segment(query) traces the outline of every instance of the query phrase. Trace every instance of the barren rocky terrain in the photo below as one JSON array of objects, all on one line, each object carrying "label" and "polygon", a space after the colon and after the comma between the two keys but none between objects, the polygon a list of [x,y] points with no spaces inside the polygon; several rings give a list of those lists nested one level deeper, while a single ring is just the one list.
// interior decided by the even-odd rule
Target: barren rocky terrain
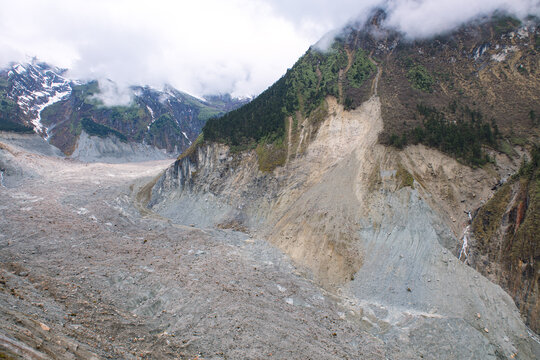
[{"label": "barren rocky terrain", "polygon": [[[459,260],[460,248],[465,248],[463,237],[469,220],[467,211],[481,206],[493,193],[492,185],[516,167],[515,160],[500,157],[495,167],[472,169],[437,151],[420,146],[412,146],[400,152],[376,143],[382,127],[380,101],[376,95],[357,109],[347,112],[333,98],[327,98],[329,113],[302,152],[271,174],[258,171],[255,152],[231,153],[226,146],[215,144],[202,145],[167,169],[153,187],[149,204],[154,211],[179,223],[240,229],[259,235],[289,255],[294,262],[309,269],[317,283],[346,303],[353,313],[345,312],[345,318],[358,317],[358,330],[365,330],[383,341],[386,358],[403,358],[537,358],[539,345],[534,334],[526,327],[509,295]],[[309,122],[301,128],[309,134]]]},{"label": "barren rocky terrain", "polygon": [[1,186],[0,191],[0,354],[6,358],[47,359],[149,358],[260,359],[274,358],[331,359],[469,359],[539,358],[540,348],[537,336],[525,326],[509,294],[457,259],[455,250],[461,243],[460,229],[467,221],[466,208],[480,205],[491,193],[469,194],[483,188],[517,165],[501,161],[495,171],[473,170],[433,150],[418,146],[399,152],[376,143],[383,124],[377,95],[352,112],[328,98],[329,115],[312,135],[306,122],[306,146],[290,162],[270,175],[258,171],[254,153],[231,155],[226,147],[215,144],[197,148],[196,153],[172,164],[170,160],[119,164],[85,163],[63,158],[35,138],[2,137],[0,143]]},{"label": "barren rocky terrain", "polygon": [[130,164],[86,164],[29,152],[4,138],[1,152],[3,164],[17,165],[19,172],[6,174],[0,194],[0,354],[8,358],[52,359],[143,358],[203,358],[208,359],[261,358],[365,358],[382,359],[400,350],[385,346],[380,339],[366,331],[361,319],[341,298],[326,292],[310,279],[309,272],[295,267],[285,255],[262,239],[229,230],[202,229],[179,225],[143,210],[144,216],[139,212],[137,194],[139,189],[162,171],[171,161],[160,161]]},{"label": "barren rocky terrain", "polygon": [[[191,101],[165,106],[161,95],[154,91],[136,106],[105,109],[85,100],[97,83],[62,90],[62,100],[31,122],[47,141],[36,135],[0,133],[0,359],[540,359],[537,259],[538,165],[538,20],[533,18],[522,21],[498,14],[430,40],[410,41],[385,25],[386,13],[378,9],[364,28],[345,30],[326,53],[311,48],[281,79],[240,110],[207,121],[200,136],[182,131],[175,114],[198,126],[216,111],[206,102],[196,109]],[[217,98],[221,111],[236,107],[230,97]],[[10,78],[30,71],[18,64]],[[35,110],[44,101],[26,96]],[[166,158],[189,145],[175,161]],[[41,94],[39,85],[39,80],[29,94]],[[145,144],[164,145],[168,153]],[[12,131],[17,123],[3,128]]]}]

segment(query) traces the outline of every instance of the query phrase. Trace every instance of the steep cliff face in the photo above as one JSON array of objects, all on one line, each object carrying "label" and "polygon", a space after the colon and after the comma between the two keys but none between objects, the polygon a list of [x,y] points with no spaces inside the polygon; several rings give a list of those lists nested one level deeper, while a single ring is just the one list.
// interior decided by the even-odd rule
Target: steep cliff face
[{"label": "steep cliff face", "polygon": [[[458,260],[452,252],[459,247],[462,229],[468,218],[462,208],[478,206],[493,192],[472,194],[476,187],[484,189],[497,180],[497,172],[470,168],[438,152],[419,145],[400,151],[378,144],[378,137],[383,128],[380,98],[374,96],[353,111],[347,111],[332,97],[325,99],[328,115],[317,124],[317,131],[311,133],[309,119],[295,128],[306,141],[300,148],[292,141],[286,144],[288,156],[285,165],[270,172],[260,171],[256,149],[233,154],[227,145],[212,143],[197,144],[166,170],[153,187],[149,206],[158,213],[187,225],[215,226],[245,231],[264,237],[287,253],[307,276],[312,276],[326,288],[347,298],[351,309],[387,343],[403,348],[404,355],[415,349],[435,351],[449,341],[462,344],[475,352],[472,356],[484,357],[511,356],[519,352],[526,358],[534,356],[534,346],[511,298],[501,289]],[[456,198],[446,206],[436,206],[450,196]],[[430,337],[433,332],[443,333],[443,337]]]}]

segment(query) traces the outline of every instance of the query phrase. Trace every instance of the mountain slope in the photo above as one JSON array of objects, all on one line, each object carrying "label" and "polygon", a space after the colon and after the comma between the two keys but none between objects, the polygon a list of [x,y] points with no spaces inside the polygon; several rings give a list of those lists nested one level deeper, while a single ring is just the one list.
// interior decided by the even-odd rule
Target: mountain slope
[{"label": "mountain slope", "polygon": [[[420,163],[420,154],[425,157],[424,163],[436,168],[440,163],[454,168],[444,170],[448,175],[465,174],[465,182],[455,184],[462,189],[485,185],[494,179],[484,170],[473,170],[435,151],[420,147],[408,148],[404,154],[377,144],[377,135],[382,129],[380,100],[374,97],[351,113],[330,99],[329,117],[323,120],[317,133],[305,150],[304,154],[269,174],[258,171],[257,154],[253,151],[232,155],[228,147],[214,143],[199,147],[167,170],[152,189],[150,204],[152,210],[179,223],[204,227],[213,226],[242,230],[267,239],[291,256],[301,273],[312,276],[328,290],[344,296],[361,323],[370,325],[379,338],[389,347],[399,348],[403,357],[412,357],[416,354],[438,354],[439,358],[459,358],[466,356],[459,348],[471,349],[473,358],[497,358],[494,354],[509,357],[518,351],[525,358],[534,358],[532,342],[518,334],[526,334],[526,329],[510,297],[499,288],[460,262],[442,244],[455,247],[458,241],[451,228],[430,204],[429,200],[442,201],[436,190],[429,195],[428,175],[408,164]],[[425,189],[416,181],[409,183],[406,178],[414,171],[424,176]],[[449,350],[448,343],[458,343],[462,346]],[[469,200],[480,205],[479,198]],[[433,338],[430,333],[445,334]]]},{"label": "mountain slope", "polygon": [[[412,41],[384,26],[385,12],[376,12],[371,21],[362,29],[346,28],[326,52],[313,47],[275,84],[248,106],[208,123],[203,129],[206,139],[232,145],[233,149],[256,148],[259,170],[270,171],[303,153],[320,126],[320,120],[330,115],[325,97],[332,96],[347,109],[352,110],[367,100],[378,86],[384,128],[379,134],[379,143],[401,149],[414,144],[423,144],[441,151],[470,166],[487,166],[500,175],[492,182],[499,185],[518,167],[520,160],[515,157],[540,143],[540,76],[538,54],[540,48],[539,23],[536,17],[521,21],[500,13],[466,24],[452,32],[432,39]],[[531,327],[538,332],[538,278],[526,275],[529,286],[526,305],[517,290],[522,282],[515,280],[508,282],[506,275],[495,279],[512,293]],[[532,234],[531,245],[511,262],[531,265],[537,261],[538,236]],[[457,199],[458,190],[451,187],[444,201],[468,214],[481,206]],[[488,255],[501,243],[500,239],[482,247],[495,268],[508,266],[504,255],[496,259]],[[491,265],[477,266],[484,274]],[[518,270],[512,270],[514,280],[518,278]],[[462,229],[453,229],[459,237]],[[504,231],[494,236],[504,237]]]},{"label": "mountain slope", "polygon": [[538,229],[540,229],[540,150],[537,146],[532,152],[530,160],[523,162],[518,172],[504,184],[486,204],[479,209],[472,223],[472,236],[468,245],[466,262],[500,285],[512,295],[518,307],[526,317],[529,324],[534,330],[538,331],[540,322],[540,305],[538,301],[540,294],[540,247]]},{"label": "mountain slope", "polygon": [[[205,124],[204,139],[193,146],[174,163],[154,185],[148,206],[160,214],[185,224],[231,228],[261,235],[286,252],[305,271],[331,291],[347,295],[386,342],[410,341],[402,347],[429,349],[434,353],[455,342],[472,349],[481,349],[485,357],[514,357],[518,351],[525,358],[534,358],[535,339],[522,335],[528,331],[509,295],[458,259],[470,232],[469,217],[493,196],[499,183],[519,169],[520,158],[538,138],[538,127],[534,123],[540,91],[535,45],[539,30],[536,22],[522,24],[500,16],[467,25],[446,36],[414,43],[383,26],[384,14],[378,13],[363,30],[348,29],[326,53],[312,47],[279,81],[246,106]],[[520,310],[531,328],[538,331],[537,319],[529,314],[538,304],[537,297]],[[441,331],[445,336],[436,339],[426,335],[431,331]]]},{"label": "mountain slope", "polygon": [[[11,68],[0,73],[3,106],[0,113],[5,121],[23,126],[30,127],[64,152],[69,155],[76,149],[78,137],[83,129],[88,135],[101,136],[113,135],[124,141],[150,145],[171,152],[180,152],[188,147],[197,136],[208,118],[219,115],[249,101],[223,96],[213,96],[206,100],[198,99],[169,86],[159,90],[148,87],[134,87],[130,89],[133,99],[130,104],[123,106],[106,106],[101,99],[102,92],[97,82],[80,83],[68,80],[65,76],[66,70],[58,69],[35,60],[31,63],[23,64],[14,64]],[[110,129],[102,128],[96,132],[100,124]]]},{"label": "mountain slope", "polygon": [[52,67],[44,63],[41,63],[34,60],[31,64],[14,64],[10,69],[0,72],[0,78],[3,90],[1,96],[4,109],[2,118],[12,122],[18,123],[23,126],[29,126],[33,128],[35,132],[44,137],[48,137],[47,130],[41,123],[41,111],[46,107],[69,96],[71,92],[71,85],[69,81],[63,77],[65,70]]},{"label": "mountain slope", "polygon": [[324,112],[323,98],[333,96],[348,109],[352,109],[367,100],[372,92],[370,79],[375,77],[375,64],[381,64],[381,75],[379,85],[383,112],[384,128],[380,135],[380,142],[400,147],[410,144],[423,143],[441,150],[471,164],[480,165],[488,160],[481,146],[500,147],[533,137],[537,141],[540,134],[539,105],[540,81],[538,67],[538,23],[533,20],[523,23],[513,18],[497,15],[479,22],[466,25],[450,34],[423,41],[410,41],[394,31],[384,28],[384,13],[378,13],[366,27],[360,30],[346,29],[326,53],[313,47],[277,82],[248,106],[226,116],[208,123],[204,128],[206,139],[236,146],[240,143],[246,145],[266,139],[284,139],[288,115],[293,119],[293,133],[298,129],[298,125],[316,110]]}]

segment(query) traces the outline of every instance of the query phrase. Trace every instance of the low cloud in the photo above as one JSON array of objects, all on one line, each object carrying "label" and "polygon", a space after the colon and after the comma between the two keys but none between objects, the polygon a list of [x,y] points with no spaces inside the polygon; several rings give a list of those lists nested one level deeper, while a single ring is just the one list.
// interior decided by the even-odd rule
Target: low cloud
[{"label": "low cloud", "polygon": [[166,84],[199,96],[208,93],[232,93],[236,95],[250,95],[260,93],[284,73],[317,37],[317,33],[308,34],[300,32],[293,23],[276,12],[267,2],[260,0],[232,0],[227,2],[216,0],[182,1],[160,0],[149,1],[135,0],[95,0],[91,1],[69,0],[43,1],[39,0],[21,0],[14,2],[4,1],[0,15],[0,64],[5,65],[12,61],[25,61],[30,55],[55,65],[70,69],[70,76],[81,80],[98,79],[110,79],[120,84],[149,85],[159,88]]},{"label": "low cloud", "polygon": [[136,95],[134,91],[130,88],[129,84],[119,84],[108,79],[102,79],[98,81],[100,92],[94,95],[93,98],[102,101],[104,105],[109,106],[119,105],[124,106],[130,105],[133,101],[135,95]]},{"label": "low cloud", "polygon": [[[160,89],[165,83],[198,96],[211,93],[231,93],[238,96],[258,94],[278,79],[308,48],[326,34],[351,22],[364,22],[375,7],[386,8],[388,13],[387,24],[413,37],[425,37],[435,33],[446,31],[474,17],[500,9],[519,16],[530,14],[540,15],[540,2],[531,0],[400,0],[297,0],[293,2],[284,0],[205,0],[191,1],[155,0],[151,2],[140,0],[56,0],[52,1],[32,0],[3,1],[0,17],[0,65],[5,65],[11,61],[24,61],[29,56],[35,56],[54,65],[71,69],[69,75],[80,80],[110,79],[118,84],[132,85],[150,85]],[[126,100],[125,93],[118,87],[118,100]],[[107,88],[106,92],[114,95],[115,91]]]},{"label": "low cloud", "polygon": [[400,1],[389,1],[386,6],[388,12],[387,25],[391,26],[404,33],[410,38],[426,38],[441,33],[447,32],[464,23],[479,17],[491,14],[497,10],[522,18],[528,15],[540,15],[540,2],[536,0],[455,0],[451,1],[431,0],[404,0]]}]

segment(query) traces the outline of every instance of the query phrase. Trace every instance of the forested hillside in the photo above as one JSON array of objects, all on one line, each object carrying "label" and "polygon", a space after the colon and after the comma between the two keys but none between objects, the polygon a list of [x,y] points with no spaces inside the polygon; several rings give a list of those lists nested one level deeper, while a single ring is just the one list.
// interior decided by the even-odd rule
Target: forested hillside
[{"label": "forested hillside", "polygon": [[[472,166],[480,166],[490,161],[487,148],[507,151],[513,145],[532,141],[540,136],[539,104],[540,84],[537,53],[539,49],[538,23],[534,18],[525,22],[498,14],[478,22],[465,25],[453,32],[431,39],[411,41],[394,31],[384,27],[384,14],[379,14],[373,21],[360,30],[349,28],[325,51],[313,47],[278,81],[249,104],[222,117],[210,119],[203,129],[205,140],[226,143],[236,149],[252,148],[263,145],[268,151],[258,152],[264,156],[269,151],[280,152],[289,124],[287,120],[291,116],[292,133],[298,129],[303,120],[308,119],[318,110],[324,112],[325,97],[332,96],[347,109],[354,109],[373,94],[372,82],[378,67],[381,72],[378,91],[383,107],[384,130],[380,135],[379,142],[399,148],[419,143],[436,148]],[[282,156],[275,166],[282,164],[284,160]]]}]

